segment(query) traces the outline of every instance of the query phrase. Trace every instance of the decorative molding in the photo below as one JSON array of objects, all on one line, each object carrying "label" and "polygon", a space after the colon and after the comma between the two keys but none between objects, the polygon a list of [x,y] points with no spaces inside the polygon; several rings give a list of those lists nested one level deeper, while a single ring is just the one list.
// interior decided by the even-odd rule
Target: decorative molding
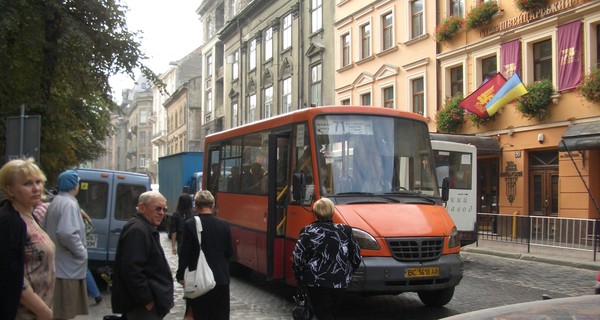
[{"label": "decorative molding", "polygon": [[394,66],[389,64],[385,64],[375,73],[374,77],[376,80],[380,80],[388,77],[398,75],[399,71],[399,67]]},{"label": "decorative molding", "polygon": [[374,79],[372,75],[366,72],[362,72],[355,80],[353,83],[353,87],[357,87],[373,83]]}]

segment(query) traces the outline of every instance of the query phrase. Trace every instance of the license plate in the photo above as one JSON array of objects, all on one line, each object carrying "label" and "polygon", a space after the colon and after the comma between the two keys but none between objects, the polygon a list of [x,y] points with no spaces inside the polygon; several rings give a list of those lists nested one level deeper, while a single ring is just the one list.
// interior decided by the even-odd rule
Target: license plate
[{"label": "license plate", "polygon": [[97,248],[98,236],[98,234],[92,234],[94,233],[87,235],[87,247],[90,248]]},{"label": "license plate", "polygon": [[408,268],[405,272],[404,277],[407,278],[431,277],[433,277],[439,276],[439,267],[416,267],[414,268]]}]

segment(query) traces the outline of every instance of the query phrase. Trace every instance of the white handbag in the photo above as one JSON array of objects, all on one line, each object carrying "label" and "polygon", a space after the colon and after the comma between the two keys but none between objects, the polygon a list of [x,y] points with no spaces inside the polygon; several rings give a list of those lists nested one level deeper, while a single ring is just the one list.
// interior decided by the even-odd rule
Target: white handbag
[{"label": "white handbag", "polygon": [[192,271],[186,268],[184,276],[184,297],[194,299],[206,293],[214,288],[216,284],[213,273],[208,264],[201,248],[201,240],[202,224],[200,218],[196,216],[195,218],[198,240],[200,247],[199,257],[196,270]]}]

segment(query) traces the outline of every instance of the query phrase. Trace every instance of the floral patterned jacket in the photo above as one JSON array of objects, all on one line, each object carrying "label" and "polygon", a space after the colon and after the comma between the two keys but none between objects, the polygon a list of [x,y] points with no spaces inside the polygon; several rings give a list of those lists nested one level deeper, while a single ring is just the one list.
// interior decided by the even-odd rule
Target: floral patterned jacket
[{"label": "floral patterned jacket", "polygon": [[352,280],[352,275],[362,261],[358,244],[352,233],[352,228],[347,225],[339,224],[328,221],[315,221],[302,229],[293,252],[293,268],[296,279],[311,287],[347,288]]}]

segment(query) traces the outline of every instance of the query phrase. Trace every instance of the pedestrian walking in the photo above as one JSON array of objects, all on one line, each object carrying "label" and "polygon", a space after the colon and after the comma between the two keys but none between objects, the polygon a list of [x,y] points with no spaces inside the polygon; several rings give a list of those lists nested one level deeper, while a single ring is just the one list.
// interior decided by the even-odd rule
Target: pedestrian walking
[{"label": "pedestrian walking", "polygon": [[71,319],[79,315],[89,315],[86,282],[87,260],[87,253],[85,227],[76,196],[79,191],[79,176],[75,170],[66,170],[58,176],[58,193],[53,199],[47,209],[43,224],[44,229],[56,245],[56,283],[54,295],[53,315],[55,319]]},{"label": "pedestrian walking", "polygon": [[157,228],[162,222],[167,211],[167,202],[163,195],[156,191],[147,191],[140,195],[137,207],[138,213],[126,223],[120,236],[117,247],[114,268],[111,302],[113,312],[122,314],[129,320],[148,320],[163,319],[170,311],[173,306],[173,278],[160,241],[160,237]]},{"label": "pedestrian walking", "polygon": [[326,198],[321,198],[314,203],[313,210],[317,220],[302,229],[293,252],[293,270],[299,285],[305,286],[308,292],[310,301],[314,313],[319,320],[335,319],[335,313],[346,289],[350,284],[353,272],[357,269],[362,260],[358,244],[354,237],[350,226],[332,222],[332,218],[335,207],[332,201]]},{"label": "pedestrian walking", "polygon": [[24,160],[18,159],[7,162],[0,170],[0,188],[7,198],[0,202],[0,319],[53,319],[52,309],[55,281],[55,245],[33,216],[34,207],[40,202],[43,193],[46,176],[35,164],[33,158]]},{"label": "pedestrian walking", "polygon": [[189,194],[184,193],[179,196],[176,211],[172,216],[169,231],[169,237],[171,240],[172,253],[177,255],[180,250],[181,243],[183,236],[183,226],[186,221],[194,216],[193,203],[193,198],[191,198]]},{"label": "pedestrian walking", "polygon": [[213,214],[215,199],[210,191],[203,190],[196,193],[194,198],[195,210],[202,223],[201,242],[201,248],[198,242],[196,224],[194,219],[187,220],[184,225],[183,238],[176,277],[178,282],[183,285],[185,269],[195,270],[199,256],[200,250],[202,250],[213,273],[216,284],[215,288],[203,295],[188,301],[194,319],[209,319],[214,320],[229,319],[230,313],[230,287],[229,261],[233,253],[233,248],[229,223]]}]

